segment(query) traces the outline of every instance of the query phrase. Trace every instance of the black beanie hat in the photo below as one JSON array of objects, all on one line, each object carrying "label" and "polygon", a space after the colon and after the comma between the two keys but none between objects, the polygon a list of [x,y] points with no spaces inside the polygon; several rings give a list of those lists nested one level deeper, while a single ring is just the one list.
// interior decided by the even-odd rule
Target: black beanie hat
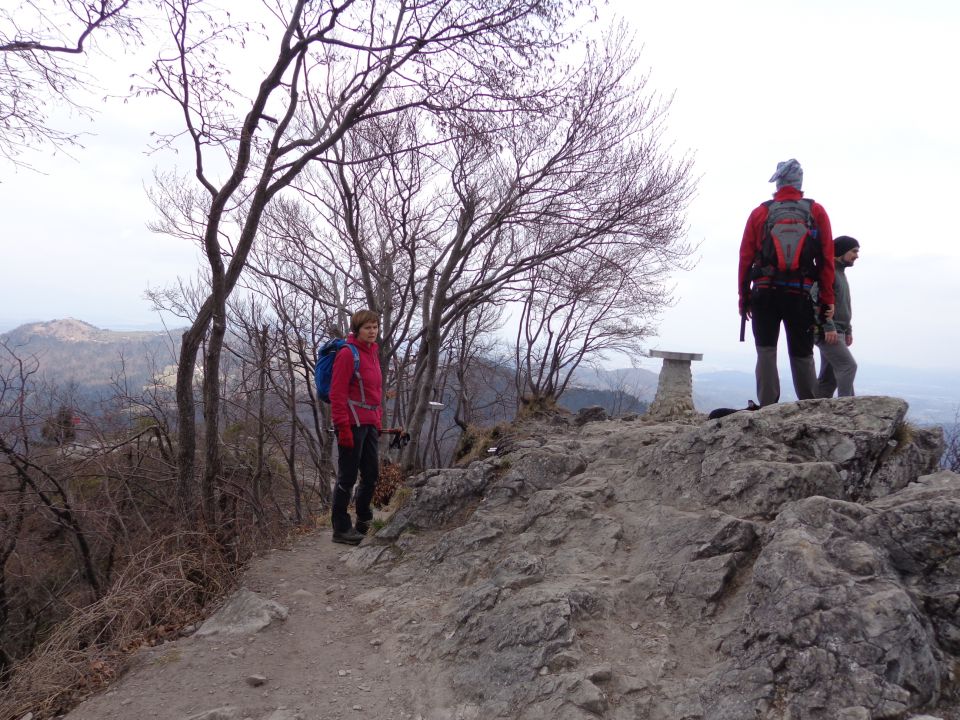
[{"label": "black beanie hat", "polygon": [[834,257],[841,257],[851,250],[860,246],[859,242],[855,239],[849,236],[843,235],[834,239]]}]

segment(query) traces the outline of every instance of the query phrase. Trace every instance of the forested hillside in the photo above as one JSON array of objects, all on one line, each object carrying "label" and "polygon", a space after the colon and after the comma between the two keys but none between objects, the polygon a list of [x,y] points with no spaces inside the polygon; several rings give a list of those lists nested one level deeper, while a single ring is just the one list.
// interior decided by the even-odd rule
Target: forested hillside
[{"label": "forested hillside", "polygon": [[73,387],[83,399],[104,397],[110,388],[118,384],[138,391],[156,376],[171,375],[176,363],[182,329],[168,332],[134,331],[117,331],[101,329],[80,320],[68,319],[26,324],[0,335],[0,342],[20,358],[29,358],[34,364],[38,377],[63,390]]}]

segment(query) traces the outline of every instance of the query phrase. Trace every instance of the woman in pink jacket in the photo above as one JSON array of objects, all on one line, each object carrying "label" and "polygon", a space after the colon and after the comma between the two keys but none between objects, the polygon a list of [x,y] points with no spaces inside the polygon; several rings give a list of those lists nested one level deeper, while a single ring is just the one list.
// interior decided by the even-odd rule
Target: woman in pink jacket
[{"label": "woman in pink jacket", "polygon": [[[373,516],[370,506],[379,473],[378,445],[381,426],[382,375],[376,338],[379,332],[379,317],[374,311],[360,310],[351,317],[351,331],[346,343],[356,349],[360,361],[357,367],[353,348],[342,346],[334,361],[330,390],[331,413],[338,444],[338,475],[332,502],[333,542],[358,545],[368,530]],[[356,525],[351,522],[348,507],[359,472],[360,480],[355,499]]]}]

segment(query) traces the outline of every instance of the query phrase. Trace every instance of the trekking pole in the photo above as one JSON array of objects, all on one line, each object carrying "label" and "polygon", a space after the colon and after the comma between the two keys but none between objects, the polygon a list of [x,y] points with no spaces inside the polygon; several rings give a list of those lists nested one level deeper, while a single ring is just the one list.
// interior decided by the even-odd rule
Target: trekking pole
[{"label": "trekking pole", "polygon": [[747,318],[745,313],[742,313],[741,316],[739,339],[740,342],[745,342],[745,334],[746,322]]}]

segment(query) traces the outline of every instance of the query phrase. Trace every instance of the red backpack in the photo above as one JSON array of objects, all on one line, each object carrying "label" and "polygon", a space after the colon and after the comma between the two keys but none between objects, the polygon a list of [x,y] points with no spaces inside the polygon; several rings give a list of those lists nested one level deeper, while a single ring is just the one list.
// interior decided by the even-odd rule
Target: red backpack
[{"label": "red backpack", "polygon": [[805,199],[778,201],[772,200],[762,203],[768,210],[759,254],[754,260],[751,275],[755,287],[785,287],[791,289],[808,289],[819,277],[818,265],[821,252],[821,246],[812,212],[813,200]]}]

